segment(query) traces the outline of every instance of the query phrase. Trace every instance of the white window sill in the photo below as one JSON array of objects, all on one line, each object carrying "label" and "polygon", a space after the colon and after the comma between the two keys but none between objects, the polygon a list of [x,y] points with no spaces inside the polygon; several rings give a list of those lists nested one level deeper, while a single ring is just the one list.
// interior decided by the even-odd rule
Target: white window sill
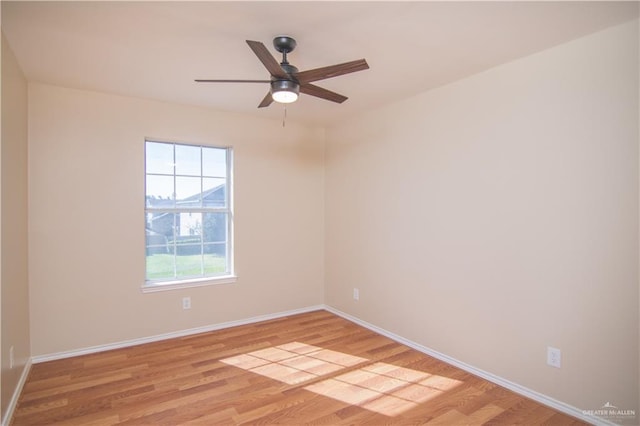
[{"label": "white window sill", "polygon": [[142,293],[147,293],[174,290],[197,287],[208,286],[213,285],[234,283],[238,277],[234,275],[225,275],[225,276],[201,278],[176,281],[152,282],[147,282],[141,287]]}]

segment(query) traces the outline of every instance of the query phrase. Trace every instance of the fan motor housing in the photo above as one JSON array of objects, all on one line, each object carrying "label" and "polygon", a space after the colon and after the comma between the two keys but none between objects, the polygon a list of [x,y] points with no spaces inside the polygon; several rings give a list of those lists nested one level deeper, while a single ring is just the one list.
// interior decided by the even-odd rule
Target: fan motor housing
[{"label": "fan motor housing", "polygon": [[271,92],[282,91],[286,91],[293,92],[297,94],[299,93],[299,85],[297,82],[290,80],[276,80],[271,82]]}]

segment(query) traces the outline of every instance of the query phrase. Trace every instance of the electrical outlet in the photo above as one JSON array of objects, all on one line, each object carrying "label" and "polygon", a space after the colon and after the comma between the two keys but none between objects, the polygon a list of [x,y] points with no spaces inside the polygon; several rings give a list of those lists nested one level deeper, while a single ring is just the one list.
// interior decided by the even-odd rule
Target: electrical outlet
[{"label": "electrical outlet", "polygon": [[561,360],[562,358],[560,349],[551,347],[547,347],[547,364],[550,366],[557,368],[561,368]]},{"label": "electrical outlet", "polygon": [[14,365],[14,346],[11,346],[9,352],[9,368],[12,369]]},{"label": "electrical outlet", "polygon": [[183,297],[182,302],[182,306],[183,310],[186,310],[191,309],[191,298],[189,297]]},{"label": "electrical outlet", "polygon": [[358,288],[354,288],[353,291],[353,299],[357,301],[358,299],[359,301],[359,290]]}]

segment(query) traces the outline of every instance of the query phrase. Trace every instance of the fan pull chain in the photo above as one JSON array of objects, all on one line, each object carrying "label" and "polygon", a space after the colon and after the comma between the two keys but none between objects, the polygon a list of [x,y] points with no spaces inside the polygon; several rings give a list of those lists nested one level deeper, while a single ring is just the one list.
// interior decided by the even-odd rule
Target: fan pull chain
[{"label": "fan pull chain", "polygon": [[283,129],[285,127],[287,115],[287,111],[286,104],[284,106],[284,111],[282,125]]}]

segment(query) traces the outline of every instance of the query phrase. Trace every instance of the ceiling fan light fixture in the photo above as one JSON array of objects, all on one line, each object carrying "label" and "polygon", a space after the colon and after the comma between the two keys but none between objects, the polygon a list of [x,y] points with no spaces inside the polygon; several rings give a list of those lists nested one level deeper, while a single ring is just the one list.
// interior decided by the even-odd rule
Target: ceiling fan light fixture
[{"label": "ceiling fan light fixture", "polygon": [[269,107],[273,102],[284,103],[291,103],[297,101],[301,87],[304,94],[337,103],[341,103],[347,100],[347,97],[310,83],[363,70],[370,68],[365,59],[357,60],[299,72],[298,68],[288,62],[287,56],[296,46],[296,41],[288,36],[279,36],[274,39],[274,48],[283,55],[281,63],[272,55],[262,42],[251,40],[246,40],[247,44],[270,74],[270,80],[197,79],[196,82],[217,83],[270,83],[270,89],[259,104],[258,108]]},{"label": "ceiling fan light fixture", "polygon": [[290,103],[295,102],[298,98],[299,90],[300,86],[297,82],[289,80],[276,80],[271,83],[271,94],[274,101],[280,103]]}]

